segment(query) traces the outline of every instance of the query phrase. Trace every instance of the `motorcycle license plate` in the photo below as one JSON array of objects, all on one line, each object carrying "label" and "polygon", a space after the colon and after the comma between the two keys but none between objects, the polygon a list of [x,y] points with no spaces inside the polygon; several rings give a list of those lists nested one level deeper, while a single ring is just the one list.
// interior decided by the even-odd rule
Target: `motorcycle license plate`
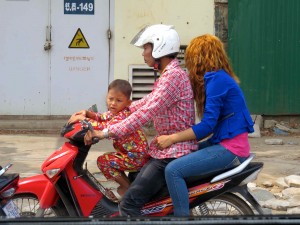
[{"label": "motorcycle license plate", "polygon": [[18,209],[14,203],[14,202],[10,200],[5,206],[2,207],[4,208],[2,208],[5,213],[7,217],[20,217],[18,210]]}]

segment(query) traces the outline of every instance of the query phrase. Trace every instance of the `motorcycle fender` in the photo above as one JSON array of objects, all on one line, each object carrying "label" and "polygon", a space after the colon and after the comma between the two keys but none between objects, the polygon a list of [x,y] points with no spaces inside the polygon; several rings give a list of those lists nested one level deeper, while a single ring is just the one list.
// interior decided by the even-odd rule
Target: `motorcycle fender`
[{"label": "motorcycle fender", "polygon": [[25,178],[20,179],[18,183],[18,187],[16,193],[17,194],[27,194],[29,193],[34,195],[38,198],[40,203],[40,207],[44,209],[51,207],[55,204],[59,196],[54,186],[46,176],[42,174],[38,175]]}]

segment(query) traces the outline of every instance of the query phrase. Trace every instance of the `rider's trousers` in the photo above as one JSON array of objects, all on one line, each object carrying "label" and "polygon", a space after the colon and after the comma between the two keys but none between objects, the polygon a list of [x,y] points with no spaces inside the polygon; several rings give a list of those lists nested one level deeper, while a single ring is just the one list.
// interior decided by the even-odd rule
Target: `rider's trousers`
[{"label": "rider's trousers", "polygon": [[166,185],[164,174],[165,168],[169,162],[174,159],[157,159],[151,158],[143,167],[137,176],[134,181],[126,192],[121,201],[119,206],[120,210],[122,216],[141,216],[142,214],[141,210],[142,208],[162,187]]},{"label": "rider's trousers", "polygon": [[167,184],[172,200],[174,207],[174,216],[189,216],[189,204],[188,191],[186,183],[184,178],[191,176],[201,176],[221,171],[238,166],[247,158],[239,157],[234,154],[230,151],[225,148],[220,144],[212,145],[208,142],[204,142],[199,145],[199,150],[191,153],[175,160],[169,163],[165,169],[165,176]]}]

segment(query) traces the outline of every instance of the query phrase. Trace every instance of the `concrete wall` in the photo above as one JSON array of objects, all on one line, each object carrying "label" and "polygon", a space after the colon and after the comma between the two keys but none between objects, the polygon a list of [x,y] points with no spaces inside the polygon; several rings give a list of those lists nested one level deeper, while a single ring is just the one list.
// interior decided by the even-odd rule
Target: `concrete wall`
[{"label": "concrete wall", "polygon": [[[129,79],[129,65],[136,64],[145,65],[142,55],[142,50],[130,45],[130,41],[140,29],[147,25],[161,23],[174,25],[181,38],[182,45],[187,45],[193,37],[206,33],[214,33],[215,0],[209,0],[96,0],[94,4],[98,7],[94,16],[82,15],[67,15],[63,13],[64,6],[63,1],[49,1],[32,0],[28,1],[0,1],[0,27],[3,28],[3,33],[0,37],[0,42],[4,43],[0,56],[0,76],[3,81],[1,90],[2,94],[0,98],[1,105],[0,116],[53,116],[68,115],[81,108],[97,103],[99,110],[105,108],[105,96],[108,83],[112,80],[118,78]],[[90,49],[68,49],[69,44],[74,36],[75,32],[80,26],[91,47]],[[87,62],[77,61],[73,62],[64,60],[64,56],[96,56],[94,60]],[[44,46],[46,39],[46,27],[52,27],[51,40],[52,47],[50,51],[45,51]],[[80,91],[80,98],[76,90],[82,89],[82,80],[86,81],[88,76],[90,84],[95,86]],[[88,71],[75,71],[69,69],[75,67],[81,69],[82,64],[91,66]],[[107,29],[111,29],[112,37],[109,42],[106,34]],[[65,82],[73,88],[65,89]],[[17,58],[21,63],[15,64]],[[47,34],[50,35],[50,29],[47,29]],[[21,12],[31,12],[25,15]],[[27,26],[27,24],[34,24],[34,26]],[[34,22],[39,17],[38,23]],[[24,85],[31,81],[30,85]],[[93,96],[91,90],[95,90]]]},{"label": "concrete wall", "polygon": [[149,25],[161,23],[174,25],[180,36],[182,45],[187,45],[192,38],[205,33],[214,33],[214,0],[189,0],[185,1],[181,0],[128,0],[124,1],[120,0],[115,0],[113,5],[114,9],[113,16],[113,44],[114,42],[112,57],[114,63],[112,66],[114,77],[113,79],[120,78],[125,79],[129,79],[128,68],[129,64],[144,64],[142,55],[142,50],[131,45],[130,42],[137,32],[139,32],[145,25]]}]

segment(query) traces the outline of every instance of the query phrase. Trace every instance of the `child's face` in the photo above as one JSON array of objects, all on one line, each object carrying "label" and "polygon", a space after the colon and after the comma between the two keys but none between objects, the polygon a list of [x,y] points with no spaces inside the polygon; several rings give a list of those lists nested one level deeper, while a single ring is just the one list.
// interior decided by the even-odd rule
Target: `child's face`
[{"label": "child's face", "polygon": [[106,99],[106,101],[108,109],[112,114],[116,114],[123,110],[124,108],[129,106],[131,104],[131,100],[126,97],[122,92],[118,90],[113,88],[109,90]]}]

